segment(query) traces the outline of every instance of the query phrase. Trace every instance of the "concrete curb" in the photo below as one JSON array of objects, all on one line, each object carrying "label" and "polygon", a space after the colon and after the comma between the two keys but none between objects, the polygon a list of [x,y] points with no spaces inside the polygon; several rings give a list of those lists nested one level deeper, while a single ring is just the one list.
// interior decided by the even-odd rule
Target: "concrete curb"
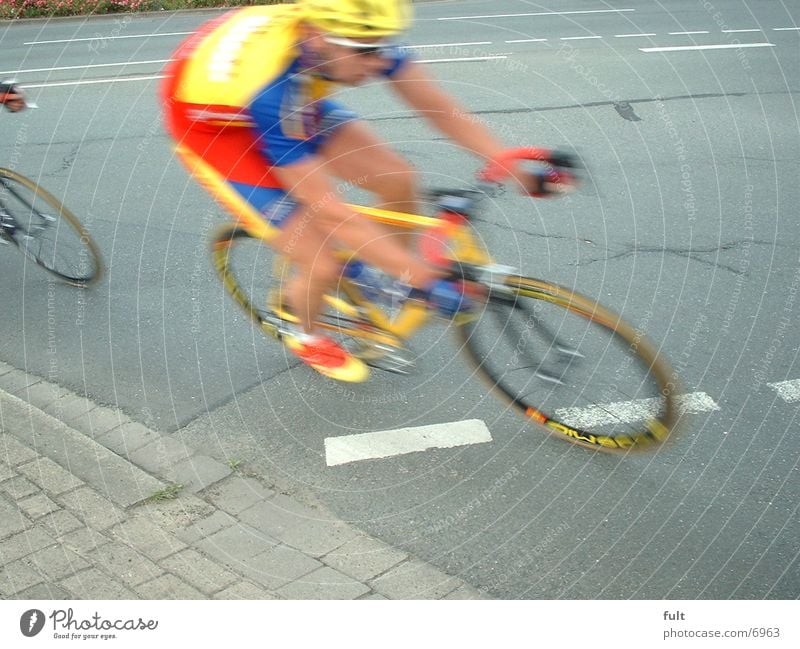
[{"label": "concrete curb", "polygon": [[461,580],[361,532],[317,506],[308,505],[270,488],[264,478],[220,462],[181,443],[175,435],[163,436],[113,410],[0,362],[0,596],[15,599],[484,599],[484,595]]}]

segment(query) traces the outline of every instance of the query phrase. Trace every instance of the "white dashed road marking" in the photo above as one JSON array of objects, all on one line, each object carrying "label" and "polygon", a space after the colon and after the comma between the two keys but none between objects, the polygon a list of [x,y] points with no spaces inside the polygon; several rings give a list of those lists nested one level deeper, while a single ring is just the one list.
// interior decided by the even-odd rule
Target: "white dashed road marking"
[{"label": "white dashed road marking", "polygon": [[800,402],[800,379],[795,380],[790,380],[768,384],[768,387],[772,388],[782,399],[790,403]]},{"label": "white dashed road marking", "polygon": [[776,47],[771,43],[747,43],[743,44],[729,44],[707,45],[685,46],[638,48],[643,52],[649,53],[660,52],[675,52],[686,51],[709,50],[734,49],[764,47]]},{"label": "white dashed road marking", "polygon": [[328,438],[325,439],[326,461],[328,466],[335,466],[364,460],[385,458],[433,449],[448,448],[491,442],[492,437],[485,423],[480,420],[466,420],[457,422]]},{"label": "white dashed road marking", "polygon": [[[589,407],[559,409],[555,413],[556,419],[567,425],[583,429],[616,423],[633,423],[647,420],[656,414],[661,400],[653,398],[594,405]],[[720,410],[719,405],[707,394],[702,391],[679,396],[676,401],[680,412],[692,414]]]}]

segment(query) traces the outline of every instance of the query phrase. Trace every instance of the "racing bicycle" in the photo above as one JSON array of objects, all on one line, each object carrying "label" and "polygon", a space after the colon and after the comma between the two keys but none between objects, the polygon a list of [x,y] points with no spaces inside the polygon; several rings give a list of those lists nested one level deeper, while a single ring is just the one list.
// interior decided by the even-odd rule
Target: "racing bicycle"
[{"label": "racing bicycle", "polygon": [[29,259],[66,283],[83,287],[96,282],[102,274],[102,260],[97,245],[75,215],[71,212],[56,198],[33,181],[9,169],[0,168],[0,244],[14,245]]},{"label": "racing bicycle", "polygon": [[[519,274],[513,268],[496,263],[472,225],[481,197],[506,174],[511,161],[534,160],[555,180],[578,173],[576,164],[548,149],[514,149],[482,170],[479,184],[468,190],[435,190],[428,196],[436,207],[434,216],[400,213],[377,208],[351,206],[361,214],[396,228],[417,232],[426,258],[447,257],[454,275],[464,281],[478,307],[453,319],[453,330],[460,340],[460,349],[494,393],[532,422],[563,440],[602,451],[623,452],[653,449],[674,436],[680,416],[679,381],[667,360],[645,335],[608,308],[565,287]],[[336,289],[326,296],[326,310],[316,323],[374,369],[403,374],[413,371],[414,363],[408,345],[414,334],[435,316],[433,309],[423,300],[400,295],[394,289],[361,284],[343,275]],[[270,234],[267,224],[238,222],[219,225],[211,235],[211,259],[226,290],[265,334],[280,340],[296,319],[284,304],[280,288],[283,260],[270,272],[272,253],[265,244]],[[349,253],[341,251],[343,265],[351,262]]]}]

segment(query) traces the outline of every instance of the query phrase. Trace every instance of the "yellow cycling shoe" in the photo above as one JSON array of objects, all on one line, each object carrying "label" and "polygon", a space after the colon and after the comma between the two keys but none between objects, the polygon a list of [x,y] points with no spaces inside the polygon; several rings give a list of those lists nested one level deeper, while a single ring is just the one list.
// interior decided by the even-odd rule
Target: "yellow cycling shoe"
[{"label": "yellow cycling shoe", "polygon": [[365,363],[350,354],[332,339],[328,337],[320,336],[311,337],[303,341],[293,336],[287,336],[283,339],[287,347],[306,364],[318,372],[330,378],[341,381],[350,382],[363,382],[369,377],[369,369]]}]

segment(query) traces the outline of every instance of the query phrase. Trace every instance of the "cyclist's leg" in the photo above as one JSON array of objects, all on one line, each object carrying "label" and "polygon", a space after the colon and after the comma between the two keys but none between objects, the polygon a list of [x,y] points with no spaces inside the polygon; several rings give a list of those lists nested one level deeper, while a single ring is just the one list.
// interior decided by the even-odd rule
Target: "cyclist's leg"
[{"label": "cyclist's leg", "polygon": [[320,153],[326,160],[331,173],[359,188],[366,189],[379,197],[383,208],[401,212],[414,213],[416,209],[416,199],[418,192],[417,174],[409,162],[390,148],[388,144],[370,129],[363,121],[353,120],[343,124],[333,132],[320,149]]}]

